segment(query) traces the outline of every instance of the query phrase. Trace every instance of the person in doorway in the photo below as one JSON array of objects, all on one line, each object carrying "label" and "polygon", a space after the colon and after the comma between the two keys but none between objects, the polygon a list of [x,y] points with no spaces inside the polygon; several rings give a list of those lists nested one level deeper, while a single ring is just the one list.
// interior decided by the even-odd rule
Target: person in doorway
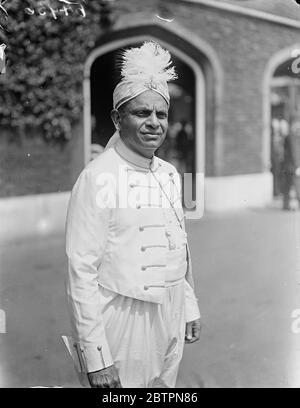
[{"label": "person in doorway", "polygon": [[190,174],[192,170],[191,167],[193,160],[194,149],[193,148],[193,142],[191,139],[190,132],[188,132],[189,123],[184,119],[180,121],[181,127],[176,136],[176,148],[180,158],[180,166],[182,170],[182,173],[189,172]]},{"label": "person in doorway", "polygon": [[66,288],[73,333],[74,344],[82,369],[86,373],[91,387],[107,388],[130,387],[175,387],[179,365],[182,358],[184,343],[193,343],[199,339],[201,326],[200,313],[194,290],[190,254],[181,203],[180,179],[174,166],[153,155],[165,139],[168,125],[168,112],[170,101],[167,82],[176,78],[174,67],[170,67],[170,53],[151,41],[124,51],[122,63],[122,79],[114,90],[112,118],[116,129],[104,152],[88,164],[79,176],[73,188],[68,208],[66,226],[66,251],[68,258],[68,268],[66,276]]},{"label": "person in doorway", "polygon": [[300,144],[300,121],[297,117],[293,117],[289,133],[285,136],[284,143],[284,152],[283,159],[281,165],[282,180],[283,206],[283,210],[291,210],[291,191],[294,189],[298,203],[300,209]]},{"label": "person in doorway", "polygon": [[291,126],[291,146],[292,156],[294,168],[294,173],[293,177],[294,185],[296,196],[298,203],[298,209],[300,209],[300,120],[299,113],[296,117],[295,115]]},{"label": "person in doorway", "polygon": [[281,195],[281,189],[282,185],[281,180],[281,164],[283,160],[284,147],[283,149],[284,136],[281,131],[280,121],[277,117],[272,119],[271,134],[272,134],[271,141],[271,171],[273,175],[273,186],[274,196],[276,197]]}]

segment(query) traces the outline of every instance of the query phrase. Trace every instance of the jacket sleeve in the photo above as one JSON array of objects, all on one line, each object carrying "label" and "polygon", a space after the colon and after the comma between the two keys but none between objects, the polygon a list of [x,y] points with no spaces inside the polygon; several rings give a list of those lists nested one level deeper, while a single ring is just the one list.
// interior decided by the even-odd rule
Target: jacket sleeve
[{"label": "jacket sleeve", "polygon": [[96,181],[90,170],[86,168],[82,172],[74,185],[68,207],[66,225],[66,251],[68,259],[68,267],[66,277],[66,290],[72,330],[77,350],[80,354],[79,359],[83,364],[86,372],[97,371],[113,364],[113,360],[106,339],[104,325],[100,311],[98,281],[98,268],[101,262],[105,249],[109,223],[109,208],[99,208],[96,201],[97,195]]},{"label": "jacket sleeve", "polygon": [[201,316],[198,304],[198,300],[195,295],[194,290],[194,284],[192,272],[192,265],[190,252],[188,244],[186,245],[187,251],[187,270],[185,278],[185,317],[186,323],[200,318]]},{"label": "jacket sleeve", "polygon": [[[185,277],[185,317],[186,323],[197,319],[201,317],[201,316],[198,304],[198,300],[195,295],[194,290],[194,283],[192,270],[192,266],[191,255],[188,243],[186,240],[186,251],[187,265],[187,269]],[[181,199],[182,197],[182,185],[181,187],[180,177],[176,171],[177,179],[177,184]],[[184,216],[182,222],[182,227],[185,233],[186,230]]]}]

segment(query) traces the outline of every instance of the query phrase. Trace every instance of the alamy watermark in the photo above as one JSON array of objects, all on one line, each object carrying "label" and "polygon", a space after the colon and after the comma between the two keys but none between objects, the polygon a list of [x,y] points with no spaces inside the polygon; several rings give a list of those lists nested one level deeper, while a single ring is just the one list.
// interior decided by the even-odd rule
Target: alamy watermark
[{"label": "alamy watermark", "polygon": [[297,334],[299,334],[300,332],[300,309],[294,309],[291,314],[291,319],[292,317],[293,321],[291,325],[291,329],[292,333]]},{"label": "alamy watermark", "polygon": [[0,309],[0,333],[6,333],[6,314],[4,310]]},{"label": "alamy watermark", "polygon": [[[179,173],[161,172],[137,172],[128,168],[126,165],[119,165],[118,174],[110,172],[104,172],[99,174],[96,179],[96,187],[97,191],[95,199],[97,207],[102,209],[107,208],[131,209],[154,208],[172,209],[179,212],[182,208],[182,203],[185,209],[185,219],[199,219],[203,216],[204,210],[204,173],[196,173],[194,180],[192,173],[185,173],[182,177]],[[196,195],[194,201],[192,195],[193,187],[193,183]]]},{"label": "alamy watermark", "polygon": [[291,55],[292,58],[294,58],[294,60],[291,65],[291,69],[294,74],[299,74],[300,72],[300,48],[292,50]]}]

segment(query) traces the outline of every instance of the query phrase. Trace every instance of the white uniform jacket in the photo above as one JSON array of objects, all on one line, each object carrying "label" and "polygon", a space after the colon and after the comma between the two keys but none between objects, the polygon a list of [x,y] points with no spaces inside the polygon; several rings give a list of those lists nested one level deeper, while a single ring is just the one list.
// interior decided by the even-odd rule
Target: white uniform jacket
[{"label": "white uniform jacket", "polygon": [[[156,303],[162,302],[167,274],[166,256],[168,250],[180,251],[184,245],[187,259],[186,277],[186,321],[196,320],[200,315],[196,299],[194,295],[191,262],[184,229],[184,214],[181,204],[180,179],[174,166],[156,157],[151,160],[150,166],[142,162],[149,160],[141,157],[127,148],[121,140],[115,147],[111,147],[87,165],[78,178],[72,191],[68,209],[66,227],[66,251],[68,258],[68,270],[66,284],[73,333],[82,353],[87,372],[96,371],[113,363],[105,335],[105,331],[99,309],[99,285],[125,296]],[[171,214],[183,226],[175,235],[171,223],[165,222]]]}]

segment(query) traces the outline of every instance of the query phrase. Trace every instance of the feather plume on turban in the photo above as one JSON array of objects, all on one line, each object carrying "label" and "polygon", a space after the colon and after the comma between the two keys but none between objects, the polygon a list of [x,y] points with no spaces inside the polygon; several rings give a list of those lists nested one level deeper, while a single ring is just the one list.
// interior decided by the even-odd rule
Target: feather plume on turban
[{"label": "feather plume on turban", "polygon": [[170,100],[167,82],[178,78],[173,67],[169,67],[172,63],[169,51],[165,50],[158,44],[152,41],[147,41],[141,46],[125,50],[122,56],[121,67],[121,81],[116,87],[113,94],[113,108],[117,110],[120,106],[148,90],[155,91],[164,97],[168,104]]}]

